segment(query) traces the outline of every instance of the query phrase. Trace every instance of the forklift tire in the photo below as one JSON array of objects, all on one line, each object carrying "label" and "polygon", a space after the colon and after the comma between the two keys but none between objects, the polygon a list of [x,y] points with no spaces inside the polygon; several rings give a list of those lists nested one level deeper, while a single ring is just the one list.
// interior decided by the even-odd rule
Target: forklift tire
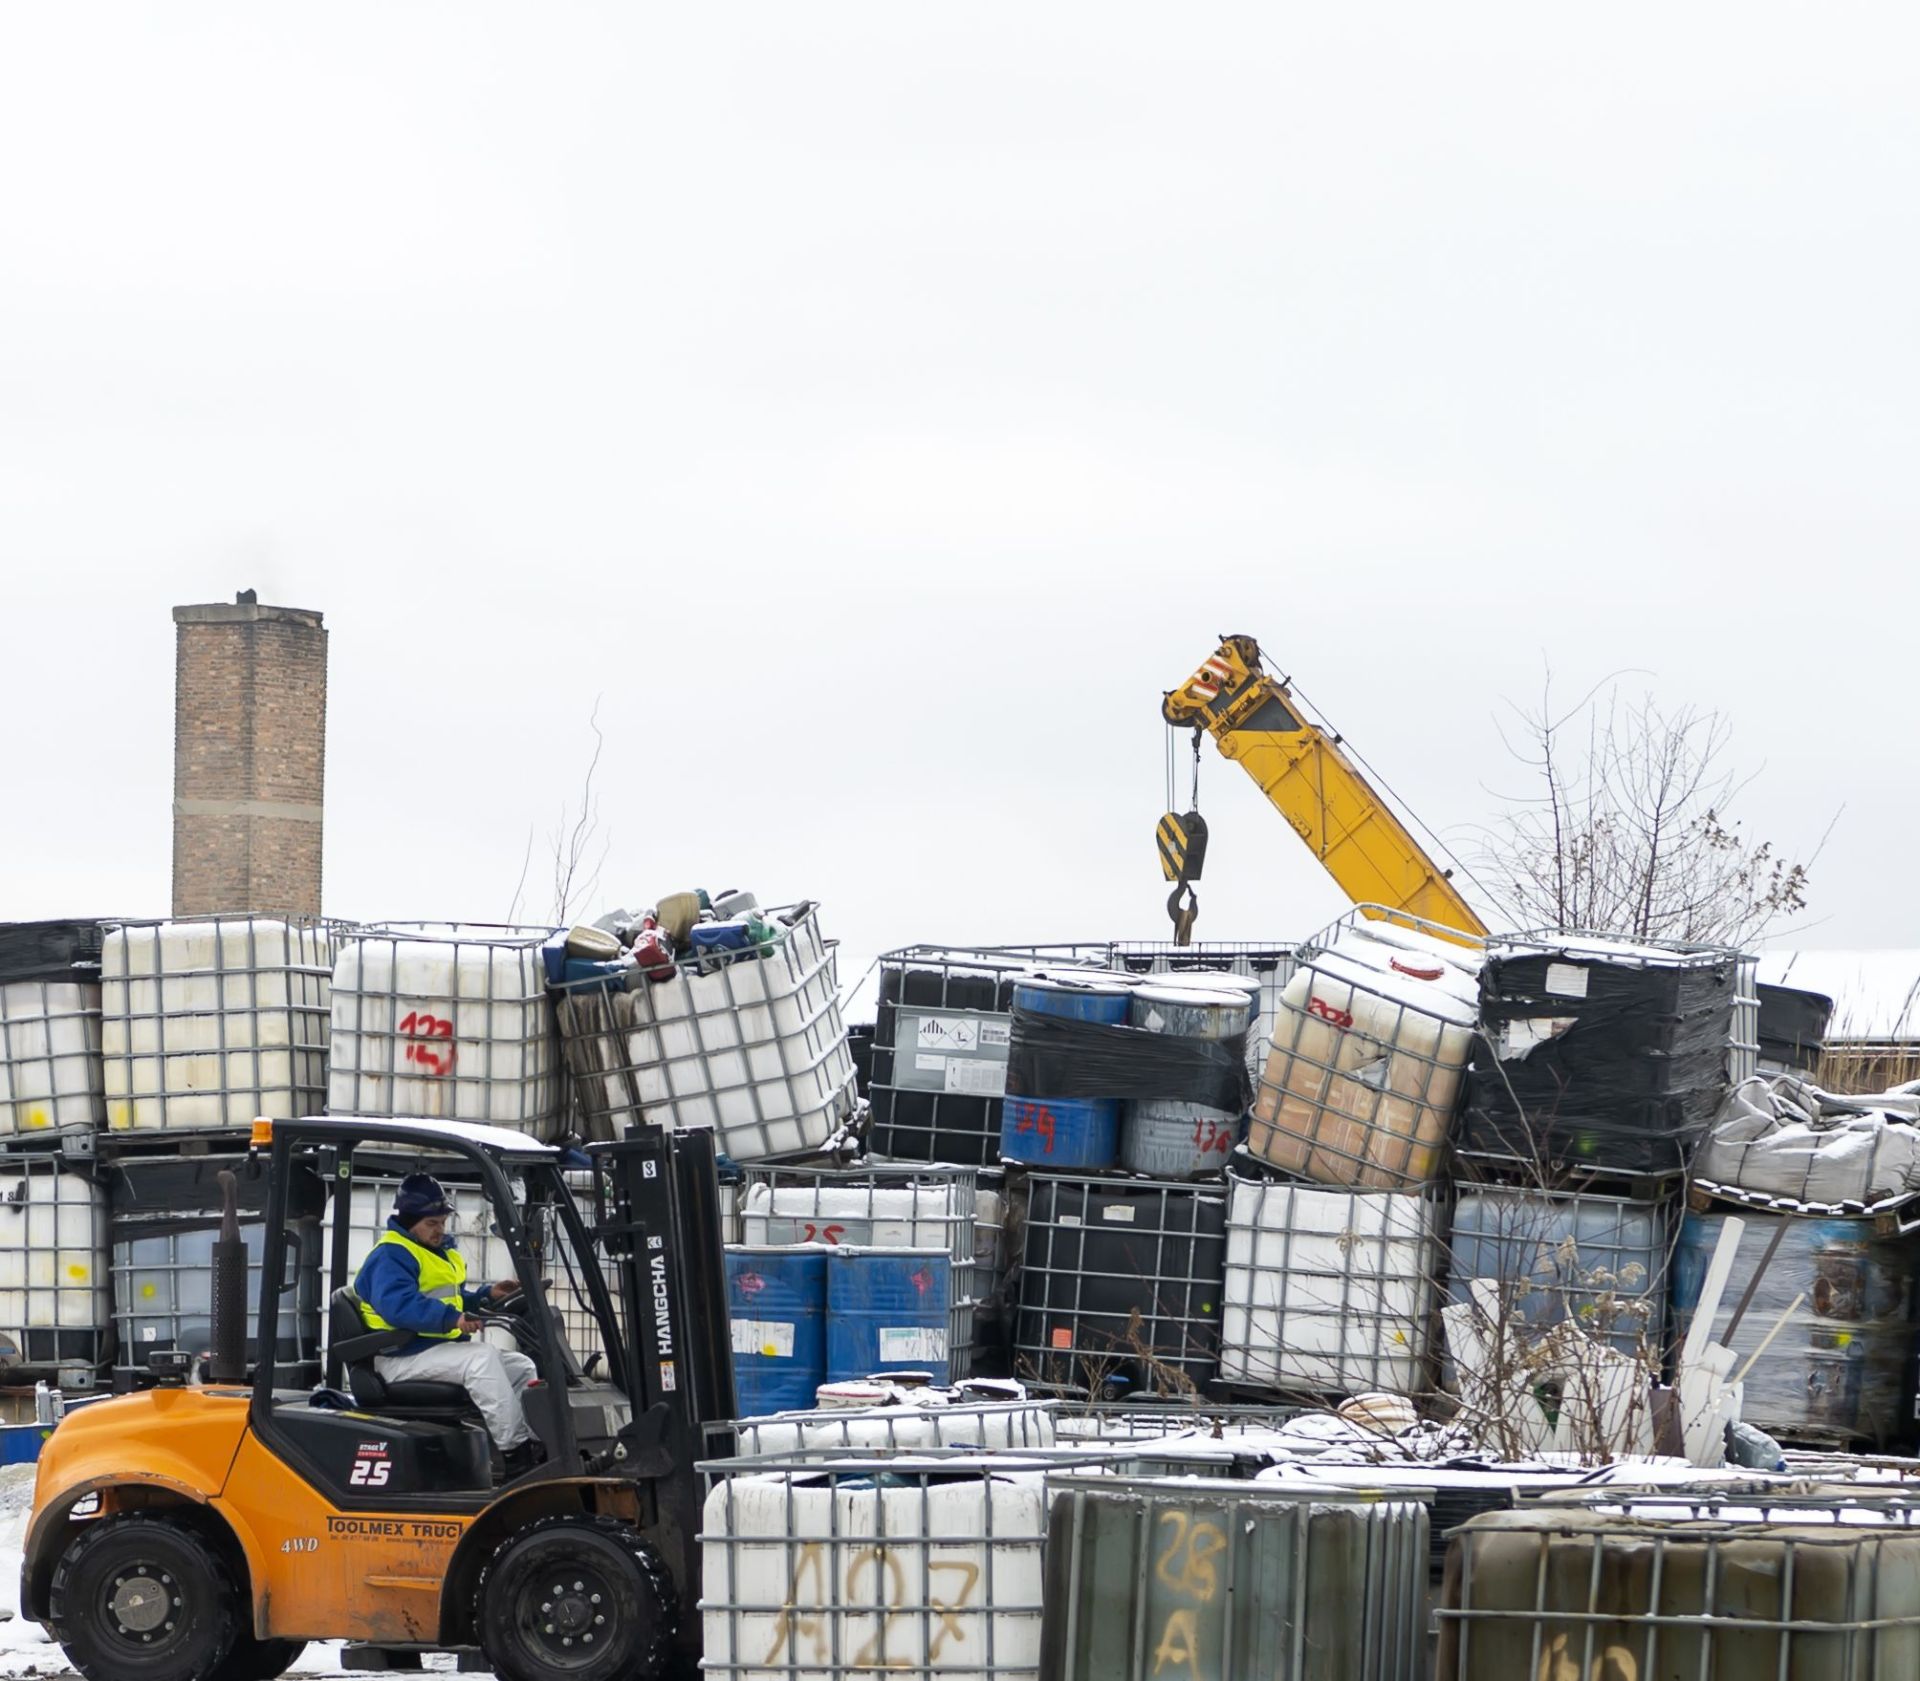
[{"label": "forklift tire", "polygon": [[675,1602],[660,1561],[632,1530],[612,1518],[567,1515],[544,1518],[520,1529],[498,1546],[479,1579],[475,1602],[480,1644],[499,1681],[654,1681],[669,1660]]},{"label": "forklift tire", "polygon": [[242,1607],[236,1599],[232,1575],[214,1547],[192,1528],[164,1518],[129,1513],[90,1522],[56,1563],[50,1590],[49,1627],[75,1669],[89,1681],[199,1681],[220,1672],[232,1653],[242,1626]]},{"label": "forklift tire", "polygon": [[213,1673],[208,1681],[274,1681],[286,1671],[305,1649],[307,1642],[303,1640],[273,1639],[261,1640],[243,1628],[224,1664]]}]

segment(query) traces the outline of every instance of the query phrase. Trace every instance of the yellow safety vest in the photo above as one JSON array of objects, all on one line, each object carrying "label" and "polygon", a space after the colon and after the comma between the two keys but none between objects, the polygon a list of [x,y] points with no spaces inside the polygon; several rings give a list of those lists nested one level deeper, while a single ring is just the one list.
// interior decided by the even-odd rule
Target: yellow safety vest
[{"label": "yellow safety vest", "polygon": [[[401,1234],[387,1229],[378,1243],[401,1246],[415,1257],[419,1268],[419,1288],[422,1294],[444,1302],[464,1313],[461,1289],[467,1278],[466,1261],[457,1249],[441,1254]],[[362,1300],[359,1311],[370,1330],[399,1330],[374,1311],[371,1305]],[[423,1337],[453,1340],[463,1335],[457,1323],[453,1329],[441,1332],[417,1332]]]}]

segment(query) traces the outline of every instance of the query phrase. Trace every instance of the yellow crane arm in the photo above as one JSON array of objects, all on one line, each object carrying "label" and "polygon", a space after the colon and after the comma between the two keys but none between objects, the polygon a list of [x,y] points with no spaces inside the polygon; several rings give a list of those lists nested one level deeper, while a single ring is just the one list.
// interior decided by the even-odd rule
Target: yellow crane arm
[{"label": "yellow crane arm", "polygon": [[1487,930],[1450,881],[1347,757],[1334,738],[1305,719],[1285,686],[1263,671],[1257,642],[1247,636],[1226,636],[1216,651],[1185,683],[1165,696],[1162,713],[1169,724],[1207,729],[1223,757],[1240,764],[1353,901],[1380,904],[1469,934],[1484,935]]}]

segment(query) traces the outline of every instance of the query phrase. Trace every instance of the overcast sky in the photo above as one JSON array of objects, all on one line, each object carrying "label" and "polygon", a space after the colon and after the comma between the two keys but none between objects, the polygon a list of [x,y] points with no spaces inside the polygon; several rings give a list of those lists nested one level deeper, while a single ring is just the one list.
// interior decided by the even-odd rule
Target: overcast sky
[{"label": "overcast sky", "polygon": [[[818,899],[853,961],[906,941],[1158,936],[1165,924],[1150,830],[1163,805],[1159,701],[1229,630],[1254,633],[1431,826],[1464,832],[1514,783],[1494,724],[1551,666],[1571,691],[1625,667],[1664,701],[1725,711],[1752,829],[1805,850],[1841,806],[1799,944],[1920,944],[1912,701],[1920,488],[1920,27],[1910,6],[910,7],[906,5],[11,6],[0,17],[0,528],[7,687],[0,917],[166,910],[170,869],[172,604],[261,598],[324,611],[332,635],[326,906],[340,916],[505,916],[532,829],[537,910],[558,806],[577,790],[601,696],[604,908],[699,884]],[[1218,940],[1300,937],[1344,902],[1248,780],[1208,750],[1201,797],[1214,829],[1198,933]]]}]

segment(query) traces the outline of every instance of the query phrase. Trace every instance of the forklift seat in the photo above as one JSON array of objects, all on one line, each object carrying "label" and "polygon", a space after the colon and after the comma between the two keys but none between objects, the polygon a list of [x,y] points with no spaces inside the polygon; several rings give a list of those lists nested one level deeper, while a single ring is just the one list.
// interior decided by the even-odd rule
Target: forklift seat
[{"label": "forklift seat", "polygon": [[413,1333],[405,1330],[369,1330],[362,1316],[358,1294],[349,1286],[334,1291],[329,1302],[329,1354],[341,1360],[354,1402],[368,1411],[396,1417],[455,1423],[475,1421],[480,1417],[464,1385],[421,1380],[390,1381],[381,1377],[375,1366],[375,1356],[397,1349],[412,1339]]}]

